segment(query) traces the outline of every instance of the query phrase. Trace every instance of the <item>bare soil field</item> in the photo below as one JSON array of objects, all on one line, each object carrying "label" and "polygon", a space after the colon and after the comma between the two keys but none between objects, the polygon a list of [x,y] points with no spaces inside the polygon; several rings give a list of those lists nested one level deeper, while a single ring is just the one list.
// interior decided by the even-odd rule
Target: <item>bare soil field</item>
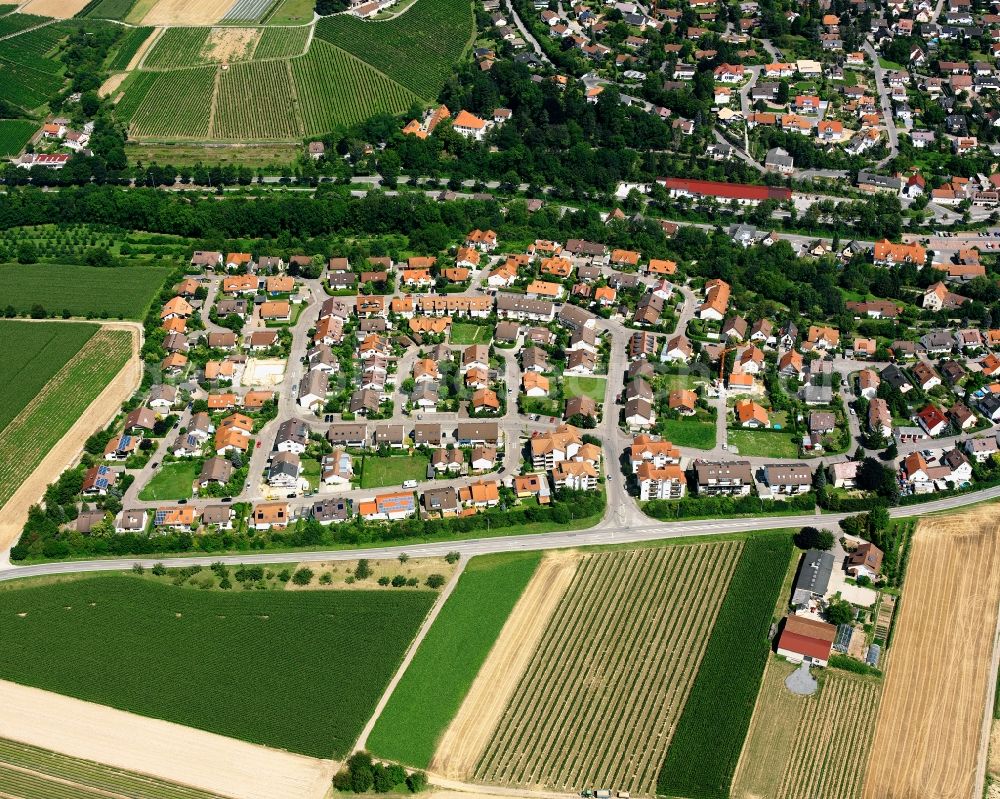
[{"label": "bare soil field", "polygon": [[237,799],[321,799],[327,792],[337,764],[255,745],[171,723],[135,715],[111,708],[0,680],[0,736],[65,754],[156,777]]},{"label": "bare soil field", "polygon": [[231,28],[221,27],[212,29],[202,49],[201,54],[206,60],[222,62],[245,60],[251,57],[261,37],[262,29],[258,28]]},{"label": "bare soil field", "polygon": [[98,93],[100,97],[107,97],[113,95],[125,80],[127,73],[124,72],[110,75],[100,88]]},{"label": "bare soil field", "polygon": [[141,23],[148,26],[167,25],[210,25],[216,23],[226,12],[232,4],[232,0],[158,0],[145,16]]},{"label": "bare soil field", "polygon": [[54,447],[49,451],[28,478],[24,480],[0,511],[0,559],[18,541],[31,505],[39,501],[49,483],[79,458],[87,438],[99,428],[111,421],[120,409],[121,405],[140,385],[142,374],[142,364],[139,358],[139,333],[141,326],[136,323],[114,322],[102,324],[103,329],[128,330],[132,335],[132,355],[128,363],[97,397]]},{"label": "bare soil field", "polygon": [[884,692],[865,781],[863,799],[973,799],[978,775],[985,764],[985,708],[992,705],[991,688],[996,671],[997,614],[1000,601],[1000,530],[995,507],[987,506],[966,513],[921,520],[914,535],[904,591],[897,613],[896,627],[888,658]]},{"label": "bare soil field", "polygon": [[62,19],[68,19],[73,17],[86,6],[89,0],[30,0],[27,4],[19,9],[21,13],[25,13]]},{"label": "bare soil field", "polygon": [[[321,562],[307,561],[298,564],[294,569],[309,568],[314,574],[312,582],[306,586],[297,586],[290,580],[286,583],[285,590],[385,590],[389,591],[410,590],[427,590],[426,580],[432,574],[439,574],[448,582],[458,565],[449,564],[444,558],[411,558],[402,564],[398,559],[384,560],[369,560],[368,565],[372,575],[364,579],[355,579],[354,575],[359,561],[337,561]],[[397,575],[402,575],[408,579],[414,578],[418,580],[418,585],[414,588],[398,588],[390,585],[382,586],[378,583],[379,578],[387,576],[390,580]],[[325,584],[319,580],[325,574],[330,574],[331,582]]]},{"label": "bare soil field", "polygon": [[742,548],[742,542],[720,543],[592,554],[583,558],[563,599],[548,622],[525,671],[473,771],[475,781],[493,785],[576,792],[594,786],[644,795],[655,793],[656,779]]},{"label": "bare soil field", "polygon": [[546,555],[514,608],[457,713],[442,737],[430,767],[433,772],[449,778],[463,779],[471,774],[529,664],[549,621],[575,576],[580,556],[573,552],[553,552]]}]

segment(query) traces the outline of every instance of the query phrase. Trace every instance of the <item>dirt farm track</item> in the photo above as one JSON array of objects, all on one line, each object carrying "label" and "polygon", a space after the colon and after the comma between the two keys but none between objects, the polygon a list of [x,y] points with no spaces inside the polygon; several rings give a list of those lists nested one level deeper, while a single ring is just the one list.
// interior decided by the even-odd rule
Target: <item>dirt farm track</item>
[{"label": "dirt farm track", "polygon": [[885,686],[865,782],[864,799],[973,799],[981,789],[989,716],[983,708],[992,709],[992,692],[997,671],[998,607],[1000,603],[1000,521],[995,507],[986,506],[966,513],[921,521],[914,535],[903,597],[886,668]]}]

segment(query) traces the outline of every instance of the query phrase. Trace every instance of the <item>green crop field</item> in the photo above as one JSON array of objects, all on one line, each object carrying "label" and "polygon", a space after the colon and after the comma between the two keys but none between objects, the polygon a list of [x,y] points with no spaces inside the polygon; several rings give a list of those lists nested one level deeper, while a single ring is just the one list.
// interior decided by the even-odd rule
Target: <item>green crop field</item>
[{"label": "green crop field", "polygon": [[13,306],[16,312],[28,312],[35,305],[41,305],[48,313],[57,315],[68,309],[72,316],[102,315],[135,319],[143,319],[152,299],[159,291],[170,272],[169,268],[158,266],[134,266],[110,268],[45,263],[29,264],[0,264],[0,307]]},{"label": "green crop field", "polygon": [[[130,133],[136,137],[167,138],[205,138],[209,135],[212,100],[217,71],[214,67],[202,67],[155,73],[152,82],[145,79],[150,73],[140,73],[141,80],[129,86],[122,101],[117,108],[117,113],[129,122]],[[141,100],[129,100],[132,92],[142,92]]]},{"label": "green crop field", "polygon": [[0,592],[0,678],[253,742],[317,757],[342,756],[349,751],[437,595],[429,591],[200,592],[161,585],[128,576],[105,576]]},{"label": "green crop field", "polygon": [[166,29],[146,56],[143,65],[144,69],[173,69],[202,65],[206,61],[200,55],[211,30],[207,27],[194,27],[190,28],[178,27]]},{"label": "green crop field", "polygon": [[65,37],[67,32],[58,25],[50,25],[27,32],[4,41],[1,49],[3,59],[45,73],[54,75],[59,74],[62,68],[61,63],[50,57],[55,54],[59,44]]},{"label": "green crop field", "polygon": [[87,799],[111,796],[127,796],[136,799],[218,799],[217,795],[97,763],[69,756],[10,740],[0,739],[0,783],[8,794],[29,799]]},{"label": "green crop field", "polygon": [[122,84],[123,96],[115,106],[115,115],[121,120],[128,122],[133,118],[145,101],[149,93],[159,77],[158,73],[137,71],[130,74]]},{"label": "green crop field", "polygon": [[40,392],[48,380],[66,363],[75,356],[100,327],[93,324],[67,324],[51,322],[31,322],[0,320],[0,338],[4,343],[0,365],[0,384],[6,388],[0,395],[0,432]]},{"label": "green crop field", "polygon": [[412,456],[399,456],[381,457],[374,455],[365,457],[361,482],[361,488],[374,488],[386,486],[398,486],[407,480],[422,480],[426,478],[426,471],[429,461],[427,457],[421,454],[416,454]]},{"label": "green crop field", "polygon": [[138,27],[129,29],[127,33],[120,39],[113,55],[109,60],[108,69],[113,72],[126,69],[135,55],[154,30],[150,27]]},{"label": "green crop field", "polygon": [[85,16],[91,18],[117,20],[124,20],[136,4],[136,0],[98,0],[97,2],[87,6]]},{"label": "green crop field", "polygon": [[728,799],[733,775],[746,737],[770,648],[767,635],[791,555],[791,540],[786,534],[748,538],[724,599],[688,699],[667,752],[658,780],[657,794],[695,799]]},{"label": "green crop field", "polygon": [[379,112],[401,113],[420,100],[413,93],[361,60],[339,48],[322,41],[314,40],[307,56],[291,60],[291,64],[306,134],[314,135],[357,123]]},{"label": "green crop field", "polygon": [[253,55],[256,60],[272,58],[284,58],[301,55],[305,52],[309,31],[308,27],[269,27],[263,29],[261,36]]},{"label": "green crop field", "polygon": [[[379,113],[401,114],[414,106],[434,99],[471,42],[474,26],[469,0],[419,0],[395,19],[367,22],[344,14],[322,19],[307,53],[308,28],[264,28],[258,41],[216,78],[216,70],[198,66],[216,60],[205,50],[211,28],[168,28],[144,63],[145,68],[163,71],[153,77],[145,70],[123,84],[124,97],[115,108],[118,118],[128,123],[132,138],[170,140],[180,139],[286,141],[346,128]],[[273,12],[274,18],[298,14],[297,7],[283,1]],[[114,62],[120,69],[124,54]]]},{"label": "green crop field", "polygon": [[541,552],[478,556],[470,561],[378,720],[368,740],[369,749],[378,756],[425,769],[432,759],[438,740],[456,713],[514,606],[537,568]]},{"label": "green crop field", "polygon": [[287,61],[265,61],[232,64],[227,71],[220,74],[216,103],[216,111],[211,135],[213,139],[258,140],[285,139],[301,136],[301,125],[293,103],[294,92]]},{"label": "green crop field", "polygon": [[28,14],[11,14],[6,16],[0,17],[0,36],[8,36],[46,22],[49,18]]},{"label": "green crop field", "polygon": [[17,416],[7,422],[0,432],[0,506],[7,502],[16,490],[127,363],[132,351],[130,334],[121,330],[100,330],[92,335],[78,351],[73,353],[71,345],[54,345],[53,349],[35,349],[33,359],[25,365],[20,355],[13,355],[22,339],[35,340],[37,333],[24,331],[23,326],[36,323],[4,321],[1,329],[5,346],[4,360],[15,356],[13,369],[31,368],[36,363],[51,376],[39,390],[26,394],[24,384],[6,382],[5,407],[16,409]]},{"label": "green crop field", "polygon": [[39,128],[39,123],[23,120],[0,120],[0,156],[12,156],[21,152],[29,140]]},{"label": "green crop field", "polygon": [[[22,53],[14,53],[17,61],[0,56],[0,99],[26,110],[32,110],[41,106],[63,86],[63,79],[59,72],[61,68],[56,62],[52,62]],[[3,42],[5,47],[17,41],[17,37]],[[1,22],[8,18],[0,18]]]},{"label": "green crop field", "polygon": [[391,78],[426,100],[433,100],[440,91],[456,62],[462,57],[474,34],[474,22],[471,5],[467,0],[418,0],[413,6],[397,17],[383,21],[366,21],[345,14],[322,18],[316,26],[316,35],[368,62]]}]

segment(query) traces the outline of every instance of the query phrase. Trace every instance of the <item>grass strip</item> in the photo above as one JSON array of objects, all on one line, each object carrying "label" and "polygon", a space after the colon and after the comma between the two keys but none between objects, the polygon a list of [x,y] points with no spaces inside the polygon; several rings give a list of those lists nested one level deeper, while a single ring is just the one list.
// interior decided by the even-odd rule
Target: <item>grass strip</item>
[{"label": "grass strip", "polygon": [[541,552],[479,556],[469,563],[377,722],[368,741],[368,748],[378,756],[425,769],[432,759],[438,740],[454,717],[512,610],[536,570],[541,558]]}]

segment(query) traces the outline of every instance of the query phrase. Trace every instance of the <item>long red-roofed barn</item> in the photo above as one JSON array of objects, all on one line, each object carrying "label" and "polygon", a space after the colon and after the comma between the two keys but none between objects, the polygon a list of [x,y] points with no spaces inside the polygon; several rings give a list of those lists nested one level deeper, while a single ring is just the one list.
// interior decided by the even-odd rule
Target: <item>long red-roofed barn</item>
[{"label": "long red-roofed barn", "polygon": [[833,625],[802,616],[791,615],[787,617],[778,641],[777,653],[792,662],[799,663],[804,661],[816,666],[826,666],[830,656],[831,649],[838,629]]},{"label": "long red-roofed barn", "polygon": [[735,200],[741,204],[757,204],[768,200],[785,201],[792,199],[792,191],[786,187],[767,186],[680,178],[661,178],[657,181],[664,185],[672,197],[688,196],[699,197],[713,197],[724,201]]}]

